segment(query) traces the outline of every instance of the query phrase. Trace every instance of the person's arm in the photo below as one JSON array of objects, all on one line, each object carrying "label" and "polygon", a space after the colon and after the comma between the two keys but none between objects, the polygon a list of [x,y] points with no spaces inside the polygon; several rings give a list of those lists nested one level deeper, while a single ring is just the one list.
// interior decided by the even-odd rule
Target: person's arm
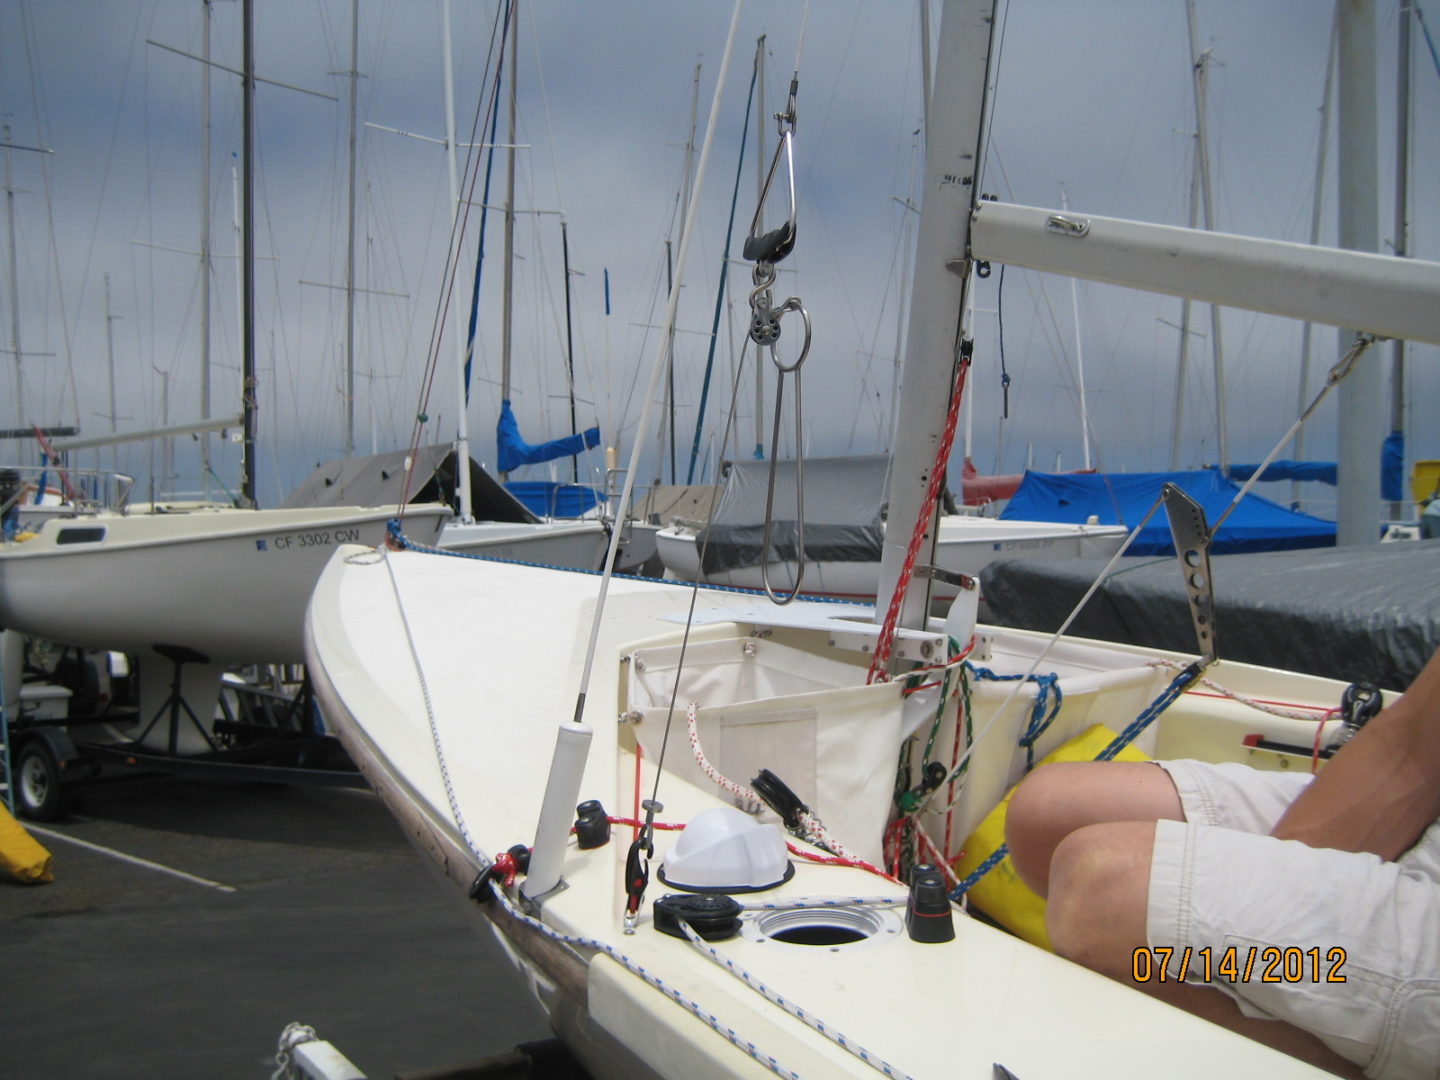
[{"label": "person's arm", "polygon": [[1393,861],[1411,847],[1430,824],[1440,818],[1440,653],[1438,649],[1406,693],[1379,713],[1341,749],[1277,822],[1271,835],[1319,847],[1370,852]]}]

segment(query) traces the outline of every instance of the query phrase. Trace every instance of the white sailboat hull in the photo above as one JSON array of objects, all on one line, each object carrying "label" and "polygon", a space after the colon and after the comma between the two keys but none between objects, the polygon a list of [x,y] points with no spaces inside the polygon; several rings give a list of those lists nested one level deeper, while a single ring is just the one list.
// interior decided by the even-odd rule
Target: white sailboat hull
[{"label": "white sailboat hull", "polygon": [[[762,1059],[804,1076],[871,1077],[873,1068],[745,985],[688,943],[655,931],[649,903],[669,890],[653,878],[633,936],[623,929],[625,858],[632,831],[620,825],[603,848],[563,850],[561,888],[541,898],[542,932],[493,901],[481,910],[464,893],[484,862],[534,836],[557,730],[573,716],[597,586],[594,577],[412,552],[374,552],[339,549],[316,586],[307,620],[307,657],[326,718],[417,845],[455,886],[456,899],[494,928],[563,1036],[596,1077],[754,1077],[772,1075]],[[695,626],[684,636],[689,586],[615,578],[601,625],[585,719],[594,732],[577,795],[628,818],[652,795],[664,805],[658,820],[679,825],[734,800],[704,779],[686,749],[685,700],[698,700],[700,738],[717,769],[744,785],[756,763],[774,768],[855,851],[878,850],[884,815],[865,805],[875,775],[887,800],[905,729],[934,710],[919,694],[903,699],[900,683],[864,685],[873,627],[850,609],[800,603],[781,609],[702,589],[694,595]],[[989,1076],[996,1061],[1020,1076],[1116,1077],[1321,1076],[1318,1071],[957,913],[954,941],[926,945],[909,939],[895,916],[876,915],[876,930],[858,942],[828,946],[794,944],[765,934],[761,915],[749,913],[745,933],[715,946],[723,957],[903,1076]],[[1166,683],[1174,659],[1099,643],[1066,641],[1042,665],[1063,681],[1065,709],[1035,749],[1040,756],[1099,718],[1122,725]],[[1151,751],[1280,766],[1281,755],[1247,748],[1244,735],[1264,730],[1290,742],[1315,724],[1270,716],[1206,694],[1186,694],[1146,737]],[[1034,690],[1009,700],[1011,684],[975,684],[974,726],[1001,717],[980,747],[946,842],[952,849],[1024,768],[1025,753],[1015,744]],[[906,896],[903,886],[853,866],[815,865],[796,858],[793,878],[755,898]],[[1327,710],[1344,688],[1328,680],[1223,664],[1218,676],[1246,694]],[[1039,635],[986,630],[973,659],[1000,672],[1024,672],[1044,644]],[[656,764],[681,640],[690,658],[658,786]],[[945,638],[939,625],[905,633],[898,647],[916,658]],[[657,862],[670,851],[676,833],[657,836]],[[474,620],[481,606],[504,617]]]},{"label": "white sailboat hull", "polygon": [[[310,591],[330,555],[344,543],[382,544],[394,509],[345,507],[289,510],[212,509],[170,514],[104,516],[48,521],[33,538],[0,547],[0,625],[55,642],[144,654],[158,645],[181,646],[203,654],[213,663],[298,662],[303,659],[303,618]],[[449,509],[433,505],[407,509],[406,532],[433,541]]]},{"label": "white sailboat hull", "polygon": [[[1111,557],[1120,547],[1128,531],[1122,526],[1015,521],[959,515],[941,517],[935,560],[944,571],[978,577],[992,561],[1013,558]],[[679,580],[758,590],[765,586],[760,565],[702,574],[696,531],[674,525],[657,533],[657,547],[668,574]],[[807,561],[801,581],[802,594],[870,603],[875,598],[879,577],[880,562]],[[771,590],[787,593],[794,588],[796,562],[782,561],[768,565]],[[932,587],[935,604],[946,604],[956,596],[956,588],[937,580]]]},{"label": "white sailboat hull", "polygon": [[441,528],[437,545],[447,550],[465,554],[565,568],[598,569],[603,563],[609,540],[609,533],[600,521],[567,521],[524,523],[489,521],[469,522],[451,521]]}]

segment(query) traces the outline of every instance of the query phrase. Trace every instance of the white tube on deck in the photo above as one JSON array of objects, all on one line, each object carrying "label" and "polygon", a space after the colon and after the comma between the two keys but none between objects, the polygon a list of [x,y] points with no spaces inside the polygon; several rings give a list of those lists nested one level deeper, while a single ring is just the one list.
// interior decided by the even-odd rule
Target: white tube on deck
[{"label": "white tube on deck", "polygon": [[575,811],[593,729],[585,723],[566,722],[559,727],[549,775],[539,818],[527,876],[522,889],[523,894],[532,900],[542,896],[559,884],[564,857],[575,816]]}]

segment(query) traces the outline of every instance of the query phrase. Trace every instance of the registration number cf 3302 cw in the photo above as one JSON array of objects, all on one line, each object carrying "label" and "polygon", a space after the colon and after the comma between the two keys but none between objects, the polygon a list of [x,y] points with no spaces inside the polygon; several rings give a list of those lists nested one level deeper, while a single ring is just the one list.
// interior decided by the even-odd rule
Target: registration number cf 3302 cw
[{"label": "registration number cf 3302 cw", "polygon": [[360,542],[360,530],[354,527],[323,531],[311,531],[276,535],[268,540],[260,539],[256,541],[258,550],[285,550],[332,546],[339,544]]}]

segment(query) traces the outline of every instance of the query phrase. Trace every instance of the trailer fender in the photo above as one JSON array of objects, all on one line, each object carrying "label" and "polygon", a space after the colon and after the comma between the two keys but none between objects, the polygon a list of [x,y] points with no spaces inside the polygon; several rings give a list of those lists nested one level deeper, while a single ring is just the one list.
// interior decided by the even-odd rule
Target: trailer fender
[{"label": "trailer fender", "polygon": [[56,763],[63,772],[70,772],[81,760],[81,754],[75,743],[63,727],[45,725],[28,729],[17,737],[15,743],[16,757],[26,742],[39,741],[45,744]]}]

